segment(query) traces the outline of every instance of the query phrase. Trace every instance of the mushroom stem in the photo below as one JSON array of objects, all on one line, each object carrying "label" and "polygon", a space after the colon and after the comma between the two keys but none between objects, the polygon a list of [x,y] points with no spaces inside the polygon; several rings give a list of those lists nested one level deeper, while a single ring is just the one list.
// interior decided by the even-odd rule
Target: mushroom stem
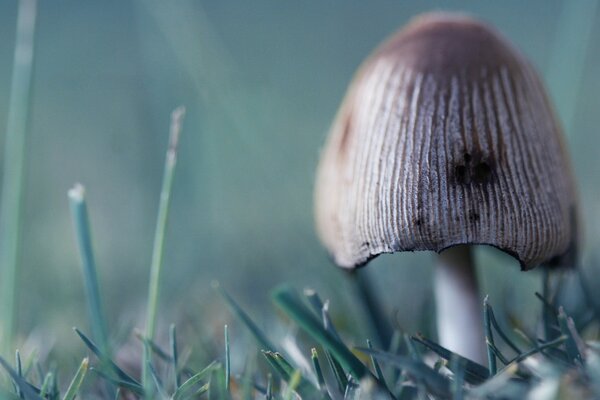
[{"label": "mushroom stem", "polygon": [[479,293],[476,272],[471,252],[471,247],[467,245],[460,245],[446,249],[439,254],[434,274],[434,285],[436,301],[438,336],[441,345],[458,354],[484,365],[486,361],[485,338],[483,331],[483,313]]}]

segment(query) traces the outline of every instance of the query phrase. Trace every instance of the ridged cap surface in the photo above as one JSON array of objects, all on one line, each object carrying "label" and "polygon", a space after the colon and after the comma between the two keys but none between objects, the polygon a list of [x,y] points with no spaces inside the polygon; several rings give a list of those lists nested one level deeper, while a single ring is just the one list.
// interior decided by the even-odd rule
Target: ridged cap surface
[{"label": "ridged cap surface", "polygon": [[524,270],[542,263],[565,265],[573,263],[576,250],[576,200],[574,184],[561,132],[543,86],[532,66],[498,33],[483,23],[462,15],[436,13],[418,17],[377,49],[365,62],[355,77],[341,106],[321,156],[315,191],[316,221],[319,235],[338,265],[350,268],[360,266],[381,253],[423,250],[439,251],[458,244],[487,244],[501,249],[517,258]]}]

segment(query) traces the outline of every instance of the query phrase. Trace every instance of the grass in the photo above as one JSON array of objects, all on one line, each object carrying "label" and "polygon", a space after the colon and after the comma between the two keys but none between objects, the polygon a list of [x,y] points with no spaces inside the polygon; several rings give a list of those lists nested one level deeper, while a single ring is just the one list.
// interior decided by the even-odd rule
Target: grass
[{"label": "grass", "polygon": [[7,124],[1,197],[0,202],[0,316],[3,323],[0,351],[4,356],[8,356],[14,346],[15,324],[17,305],[18,272],[21,228],[21,207],[23,195],[25,159],[27,123],[29,118],[29,110],[34,50],[34,41],[37,0],[20,0],[18,10],[16,39]]},{"label": "grass", "polygon": [[[179,142],[179,137],[185,113],[185,108],[180,107],[172,112],[168,146],[165,163],[162,187],[160,197],[151,265],[147,310],[146,327],[145,334],[147,340],[152,341],[155,335],[161,277],[163,272],[163,252],[165,240],[165,235],[169,212],[172,185],[177,158],[177,150]],[[148,346],[144,346],[144,352],[142,368],[143,372],[142,377],[144,388],[150,390],[148,367],[151,365],[151,352]]]},{"label": "grass", "polygon": [[[332,311],[314,290],[299,292],[293,286],[283,285],[272,290],[271,297],[274,306],[264,326],[256,322],[248,310],[219,284],[212,285],[233,318],[215,338],[187,334],[182,342],[173,323],[168,327],[168,344],[164,346],[155,339],[161,328],[160,289],[164,274],[163,258],[179,138],[185,111],[180,107],[173,112],[158,211],[150,269],[145,330],[137,333],[141,346],[138,371],[128,370],[119,356],[121,348],[104,315],[102,291],[95,262],[90,224],[84,188],[77,184],[68,194],[81,260],[90,334],[76,327],[73,336],[87,348],[87,354],[81,354],[79,366],[65,375],[66,365],[50,364],[46,370],[35,355],[23,360],[18,349],[11,363],[14,346],[20,222],[26,131],[32,63],[36,1],[21,0],[9,113],[0,223],[2,272],[1,308],[3,325],[1,366],[7,379],[0,383],[0,399],[50,400],[72,400],[77,398],[214,399],[430,399],[485,399],[489,398],[520,399],[528,397],[542,399],[600,398],[600,317],[596,305],[591,303],[576,316],[569,315],[557,300],[564,297],[553,293],[546,278],[543,294],[535,294],[539,300],[541,337],[521,331],[519,323],[507,324],[508,317],[496,314],[486,296],[482,304],[488,361],[484,367],[450,351],[424,335],[414,332],[400,332],[386,316],[379,298],[365,277],[355,273],[352,282],[366,312],[365,324],[371,337],[337,327],[332,316],[354,313],[353,309]],[[232,330],[243,331],[255,341],[255,347],[248,350],[246,342],[231,337]],[[201,347],[198,343],[211,343],[205,354],[188,356],[190,349]],[[295,334],[283,337],[277,333],[283,325]]]}]

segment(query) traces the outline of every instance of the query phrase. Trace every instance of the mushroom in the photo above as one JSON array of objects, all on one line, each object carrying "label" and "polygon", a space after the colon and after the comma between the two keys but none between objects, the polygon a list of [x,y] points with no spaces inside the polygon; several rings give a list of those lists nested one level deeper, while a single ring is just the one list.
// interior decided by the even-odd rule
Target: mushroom
[{"label": "mushroom", "polygon": [[553,266],[573,265],[576,252],[576,197],[574,184],[560,128],[541,81],[531,64],[496,31],[482,22],[461,14],[431,13],[416,18],[380,46],[362,65],[350,86],[332,127],[318,167],[315,191],[316,224],[319,236],[337,265],[351,270],[364,265],[382,253],[428,250],[438,253],[434,277],[439,339],[442,345],[459,354],[481,363],[485,359],[481,299],[471,252],[472,245],[490,245],[510,254],[519,261],[523,271],[541,264]]}]

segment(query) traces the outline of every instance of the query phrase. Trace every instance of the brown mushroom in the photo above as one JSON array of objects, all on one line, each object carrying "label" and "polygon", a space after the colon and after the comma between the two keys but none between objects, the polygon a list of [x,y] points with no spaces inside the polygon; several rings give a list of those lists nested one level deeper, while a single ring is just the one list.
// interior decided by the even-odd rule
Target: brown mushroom
[{"label": "brown mushroom", "polygon": [[496,247],[514,256],[524,271],[540,264],[571,265],[575,254],[575,189],[561,132],[541,81],[530,63],[498,33],[487,25],[467,16],[447,13],[432,13],[417,18],[383,44],[365,61],[352,82],[332,127],[318,167],[315,195],[317,231],[338,266],[351,269],[361,266],[379,254],[405,251],[428,250],[439,252],[435,283],[440,344],[478,362],[484,359],[484,345],[481,324],[481,303],[469,245],[482,244]]}]

